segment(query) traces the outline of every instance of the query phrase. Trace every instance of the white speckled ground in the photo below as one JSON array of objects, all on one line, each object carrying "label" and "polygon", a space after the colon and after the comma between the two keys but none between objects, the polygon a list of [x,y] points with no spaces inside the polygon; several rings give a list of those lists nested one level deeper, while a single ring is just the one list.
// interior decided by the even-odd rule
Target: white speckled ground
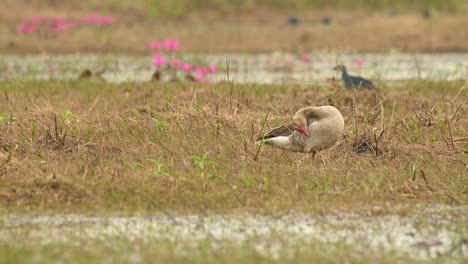
[{"label": "white speckled ground", "polygon": [[[468,211],[466,206],[453,208],[446,206],[420,210],[420,213],[403,216],[394,215],[368,216],[360,214],[314,215],[293,213],[276,217],[272,216],[243,214],[239,215],[217,215],[155,216],[148,217],[134,216],[91,217],[80,215],[28,215],[8,214],[0,217],[0,245],[10,243],[20,236],[28,243],[78,243],[84,240],[110,241],[112,238],[123,237],[130,240],[150,241],[166,241],[177,246],[180,255],[191,255],[201,243],[209,242],[212,251],[225,250],[226,244],[252,247],[260,254],[273,259],[286,256],[312,243],[320,243],[327,246],[345,245],[351,247],[355,254],[374,252],[408,257],[421,260],[435,259],[441,256],[447,256],[461,262],[468,260],[468,241],[467,233]],[[448,213],[456,210],[456,214]]]}]

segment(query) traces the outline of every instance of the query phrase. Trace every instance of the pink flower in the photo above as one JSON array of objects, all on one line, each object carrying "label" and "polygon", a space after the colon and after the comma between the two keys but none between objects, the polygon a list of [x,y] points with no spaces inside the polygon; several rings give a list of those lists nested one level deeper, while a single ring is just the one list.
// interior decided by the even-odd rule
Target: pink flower
[{"label": "pink flower", "polygon": [[113,17],[111,16],[100,16],[97,22],[98,24],[105,25],[111,24],[113,21]]},{"label": "pink flower", "polygon": [[32,33],[36,31],[37,29],[37,27],[33,25],[25,24],[21,24],[23,25],[18,26],[17,31],[19,33],[25,34],[30,33]]},{"label": "pink flower", "polygon": [[217,71],[217,66],[215,65],[210,65],[208,68],[209,73],[213,73]]},{"label": "pink flower", "polygon": [[159,67],[163,67],[165,64],[165,60],[162,54],[158,53],[157,53],[153,55],[153,62],[155,66]]},{"label": "pink flower", "polygon": [[33,16],[30,20],[30,23],[33,25],[38,25],[45,21],[46,20],[42,17],[38,16],[34,17]]},{"label": "pink flower", "polygon": [[62,24],[57,24],[53,26],[56,31],[66,31],[71,28],[74,27],[66,23],[60,23]]},{"label": "pink flower", "polygon": [[85,23],[92,24],[96,24],[107,25],[112,23],[114,19],[113,18],[112,16],[101,15],[96,13],[93,13],[81,20]]},{"label": "pink flower", "polygon": [[180,68],[182,64],[179,60],[175,59],[172,61],[172,65],[175,69],[179,69]]},{"label": "pink flower", "polygon": [[194,76],[194,80],[197,82],[203,83],[207,82],[207,81],[204,76],[203,74],[197,74]]},{"label": "pink flower", "polygon": [[199,74],[204,75],[209,73],[209,72],[208,68],[204,67],[198,67],[195,69],[195,73],[196,72]]},{"label": "pink flower", "polygon": [[150,47],[153,49],[160,49],[162,46],[161,42],[156,41],[152,41],[150,44]]},{"label": "pink flower", "polygon": [[89,15],[82,20],[84,21],[82,22],[91,24],[95,23],[99,23],[101,19],[100,15],[95,13],[93,13]]},{"label": "pink flower", "polygon": [[165,40],[164,44],[166,49],[169,50],[178,50],[180,46],[180,44],[178,40],[174,39],[169,39]]},{"label": "pink flower", "polygon": [[311,58],[311,56],[309,54],[305,53],[301,55],[301,60],[304,62],[310,62]]},{"label": "pink flower", "polygon": [[183,71],[188,73],[189,72],[192,70],[192,65],[185,63],[182,65],[182,69]]},{"label": "pink flower", "polygon": [[60,24],[64,24],[66,23],[66,19],[65,18],[60,16],[61,17],[58,17],[52,18],[51,22],[50,22],[53,27],[55,27],[55,26]]},{"label": "pink flower", "polygon": [[364,62],[364,60],[359,58],[359,59],[354,60],[353,64],[359,67],[363,66]]}]

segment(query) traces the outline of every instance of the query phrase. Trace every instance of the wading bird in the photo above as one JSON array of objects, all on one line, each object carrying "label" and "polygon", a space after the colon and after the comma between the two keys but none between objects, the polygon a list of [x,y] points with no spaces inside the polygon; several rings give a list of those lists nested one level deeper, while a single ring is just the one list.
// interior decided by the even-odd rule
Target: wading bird
[{"label": "wading bird", "polygon": [[372,82],[368,80],[358,76],[352,76],[347,73],[347,68],[343,65],[339,64],[332,69],[337,70],[341,71],[341,77],[345,88],[349,89],[356,88],[360,88],[375,89],[375,87],[372,83]]},{"label": "wading bird", "polygon": [[263,142],[276,148],[294,152],[301,152],[306,153],[306,159],[314,158],[317,152],[328,148],[334,145],[337,141],[341,139],[344,128],[344,120],[339,110],[332,106],[311,107],[302,108],[296,112],[292,120],[286,124],[271,130],[257,140],[257,144]]}]

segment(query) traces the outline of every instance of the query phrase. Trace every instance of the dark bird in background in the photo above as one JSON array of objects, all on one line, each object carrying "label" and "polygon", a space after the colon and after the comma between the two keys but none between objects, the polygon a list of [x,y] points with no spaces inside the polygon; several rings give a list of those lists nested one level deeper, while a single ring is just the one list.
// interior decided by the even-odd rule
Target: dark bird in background
[{"label": "dark bird in background", "polygon": [[432,19],[434,16],[434,10],[430,8],[426,8],[426,10],[425,8],[422,14],[425,19]]},{"label": "dark bird in background", "polygon": [[321,24],[326,25],[330,25],[332,22],[332,17],[328,16],[324,16],[326,17],[322,17],[320,20]]},{"label": "dark bird in background", "polygon": [[194,82],[196,81],[195,77],[193,75],[189,74],[186,75],[186,80],[188,80]]},{"label": "dark bird in background", "polygon": [[161,74],[159,70],[157,70],[153,73],[152,78],[151,80],[154,81],[160,81],[161,79]]},{"label": "dark bird in background", "polygon": [[292,15],[293,16],[289,16],[288,20],[288,24],[291,26],[297,26],[299,22],[298,18],[296,16]]},{"label": "dark bird in background", "polygon": [[82,71],[78,78],[80,80],[84,79],[88,79],[92,77],[92,73],[91,70],[87,69],[85,69],[84,71],[83,69],[83,73]]},{"label": "dark bird in background", "polygon": [[90,79],[95,80],[105,80],[102,78],[102,74],[107,70],[103,69],[93,74],[91,70],[87,69],[84,69],[80,74],[78,78],[78,80]]},{"label": "dark bird in background", "polygon": [[339,70],[341,73],[341,77],[345,88],[350,89],[355,88],[359,88],[376,89],[372,82],[368,80],[358,76],[353,76],[349,75],[345,66],[340,64],[332,68],[335,70]]}]

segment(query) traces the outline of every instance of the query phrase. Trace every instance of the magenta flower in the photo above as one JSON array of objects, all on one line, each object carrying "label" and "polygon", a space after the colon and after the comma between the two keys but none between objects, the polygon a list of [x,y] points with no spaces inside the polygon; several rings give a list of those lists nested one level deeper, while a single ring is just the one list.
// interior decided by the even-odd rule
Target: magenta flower
[{"label": "magenta flower", "polygon": [[353,64],[359,67],[363,66],[364,62],[364,60],[359,58],[359,59],[354,60]]},{"label": "magenta flower", "polygon": [[216,65],[212,65],[208,67],[208,69],[209,73],[213,73],[217,71],[217,66]]},{"label": "magenta flower", "polygon": [[19,33],[26,34],[35,32],[37,29],[37,27],[33,25],[25,24],[21,24],[23,25],[18,26],[17,31]]},{"label": "magenta flower", "polygon": [[111,16],[100,16],[97,23],[103,25],[107,25],[112,23],[113,21],[113,17]]},{"label": "magenta flower", "polygon": [[50,22],[53,27],[55,27],[55,26],[60,24],[64,24],[66,23],[66,19],[63,17],[54,17],[56,18],[52,18],[51,22]]},{"label": "magenta flower", "polygon": [[311,56],[309,54],[305,53],[301,55],[301,60],[304,62],[310,62],[311,60]]},{"label": "magenta flower", "polygon": [[188,73],[189,72],[192,70],[192,65],[185,63],[182,65],[182,69],[183,71]]},{"label": "magenta flower", "polygon": [[165,64],[165,60],[163,55],[159,53],[157,53],[153,55],[153,62],[155,66],[159,67],[163,67]]},{"label": "magenta flower", "polygon": [[99,14],[93,13],[89,15],[82,20],[85,23],[93,24],[95,23],[99,23],[101,18]]},{"label": "magenta flower", "polygon": [[207,81],[204,76],[203,74],[195,74],[194,79],[196,82],[204,83],[207,82]]},{"label": "magenta flower", "polygon": [[150,47],[153,49],[158,49],[162,48],[162,46],[161,42],[156,41],[152,41],[150,44]]},{"label": "magenta flower", "polygon": [[30,20],[30,23],[33,25],[38,25],[45,21],[46,20],[42,17],[38,16],[34,17],[33,16]]},{"label": "magenta flower", "polygon": [[71,28],[73,27],[69,24],[65,23],[60,23],[62,24],[57,24],[53,26],[56,31],[66,31]]},{"label": "magenta flower", "polygon": [[168,39],[164,41],[165,48],[168,50],[178,50],[180,46],[180,44],[178,40],[174,39]]},{"label": "magenta flower", "polygon": [[96,24],[107,25],[112,23],[113,22],[113,18],[112,16],[108,16],[102,15],[95,13],[93,13],[82,19],[83,23],[92,24]]},{"label": "magenta flower", "polygon": [[181,68],[182,64],[179,60],[175,59],[172,61],[172,66],[176,69],[177,69]]},{"label": "magenta flower", "polygon": [[197,67],[195,70],[195,72],[201,75],[204,75],[209,73],[209,69],[205,67]]}]

